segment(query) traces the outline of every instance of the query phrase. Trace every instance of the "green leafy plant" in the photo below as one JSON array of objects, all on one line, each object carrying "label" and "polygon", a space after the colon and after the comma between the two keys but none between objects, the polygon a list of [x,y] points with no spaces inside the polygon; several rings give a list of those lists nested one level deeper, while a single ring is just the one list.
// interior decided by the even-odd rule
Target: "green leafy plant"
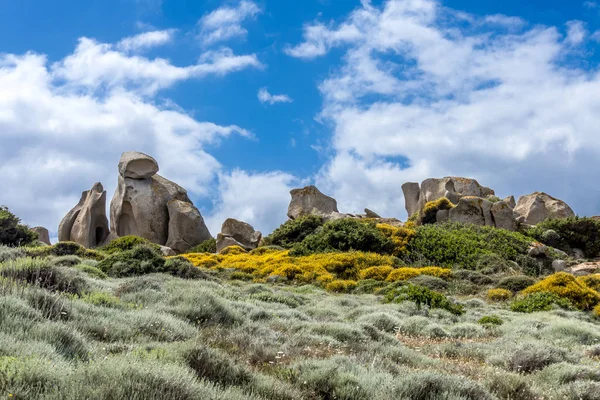
[{"label": "green leafy plant", "polygon": [[99,249],[106,254],[112,254],[125,251],[131,250],[135,247],[141,245],[146,245],[151,246],[157,249],[161,248],[158,245],[154,244],[147,239],[136,236],[130,235],[117,238]]},{"label": "green leafy plant", "polygon": [[484,316],[478,320],[478,323],[482,325],[502,325],[504,322],[499,316],[495,315],[487,315],[485,316]]},{"label": "green leafy plant", "polygon": [[533,228],[528,230],[527,234],[535,238],[539,241],[550,246],[558,248],[564,251],[568,252],[575,248],[583,250],[587,258],[596,257],[600,255],[600,221],[593,218],[583,217],[570,217],[562,219],[549,219],[540,223]]},{"label": "green leafy plant", "polygon": [[392,290],[387,293],[385,297],[385,302],[390,302],[399,303],[405,301],[413,301],[419,308],[424,305],[433,309],[437,308],[446,310],[455,315],[461,315],[465,312],[463,306],[452,302],[443,294],[433,291],[426,287],[409,284]]},{"label": "green leafy plant", "polygon": [[21,224],[21,220],[11,212],[10,212],[8,208],[4,206],[0,206],[0,245],[15,246],[23,246],[32,243],[38,239],[38,235],[26,226]]},{"label": "green leafy plant", "polygon": [[569,300],[554,293],[544,292],[535,292],[513,301],[511,304],[510,309],[516,312],[528,313],[553,310],[553,308],[558,307],[565,309],[575,309]]},{"label": "green leafy plant", "polygon": [[190,249],[187,253],[216,253],[216,240],[215,238],[211,238],[194,247]]},{"label": "green leafy plant", "polygon": [[286,221],[286,222],[276,229],[269,235],[264,238],[264,245],[273,245],[288,249],[301,242],[308,236],[312,234],[325,223],[322,217],[315,215],[308,215],[295,219]]},{"label": "green leafy plant", "polygon": [[497,283],[497,288],[504,289],[508,290],[514,293],[519,292],[532,285],[535,284],[536,280],[529,276],[519,275],[517,276],[511,276],[503,278]]}]

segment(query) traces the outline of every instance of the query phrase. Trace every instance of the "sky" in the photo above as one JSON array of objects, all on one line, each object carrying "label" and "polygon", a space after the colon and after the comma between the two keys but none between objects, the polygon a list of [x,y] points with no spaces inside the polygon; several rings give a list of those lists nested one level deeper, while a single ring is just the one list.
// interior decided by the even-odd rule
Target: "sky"
[{"label": "sky", "polygon": [[46,226],[55,237],[60,220],[95,182],[102,181],[110,201],[117,185],[117,164],[123,151],[140,151],[156,157],[162,175],[186,188],[214,236],[228,216],[245,221],[267,234],[285,221],[290,189],[312,184],[337,199],[340,212],[360,213],[366,207],[386,217],[406,218],[401,184],[433,177],[466,176],[494,189],[500,197],[544,191],[569,203],[578,215],[600,215],[599,161],[600,157],[600,2],[553,0],[479,0],[314,0],[292,1],[258,0],[115,0],[93,1],[67,0],[0,2],[0,201],[31,226]]}]

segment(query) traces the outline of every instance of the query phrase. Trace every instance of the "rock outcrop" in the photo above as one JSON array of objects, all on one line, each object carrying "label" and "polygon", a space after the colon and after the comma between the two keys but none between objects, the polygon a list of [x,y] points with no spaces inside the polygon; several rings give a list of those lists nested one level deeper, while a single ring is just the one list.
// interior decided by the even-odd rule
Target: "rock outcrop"
[{"label": "rock outcrop", "polygon": [[573,211],[566,203],[547,194],[542,192],[534,192],[534,193],[520,197],[514,209],[515,212],[522,222],[529,225],[535,225],[547,219],[565,218],[570,217],[575,215]]},{"label": "rock outcrop", "polygon": [[43,243],[48,245],[52,245],[51,244],[49,236],[49,230],[44,227],[32,227],[34,228],[30,228],[30,230],[36,232],[38,235],[38,240]]},{"label": "rock outcrop", "polygon": [[106,192],[103,188],[102,184],[98,182],[89,190],[83,192],[79,202],[75,207],[68,212],[59,225],[58,237],[59,241],[72,241],[88,248],[96,247],[104,242],[109,233],[108,220],[106,216]]},{"label": "rock outcrop", "polygon": [[458,177],[446,177],[441,179],[435,178],[425,179],[421,184],[409,182],[402,185],[405,201],[405,207],[409,216],[411,216],[422,209],[426,203],[445,197],[449,199],[452,203],[457,204],[462,197],[469,196],[484,198],[494,196],[494,191],[487,187],[480,185],[475,179]]},{"label": "rock outcrop", "polygon": [[211,236],[200,213],[190,200],[185,189],[173,182],[168,180],[157,174],[158,165],[153,158],[144,154],[135,152],[127,152],[122,155],[119,165],[118,185],[110,206],[111,232],[114,236],[136,235],[147,239],[159,245],[170,247],[179,252],[184,252],[210,238]]},{"label": "rock outcrop", "polygon": [[291,201],[289,205],[287,214],[290,219],[295,219],[307,215],[319,215],[326,219],[345,218],[344,214],[339,213],[336,200],[322,193],[314,186],[308,186],[303,188],[291,190]]},{"label": "rock outcrop", "polygon": [[231,218],[225,220],[222,226],[221,231],[217,236],[216,245],[217,249],[217,253],[219,253],[224,249],[230,246],[239,246],[248,251],[255,249],[259,244],[262,237],[262,233],[254,229],[250,224]]}]

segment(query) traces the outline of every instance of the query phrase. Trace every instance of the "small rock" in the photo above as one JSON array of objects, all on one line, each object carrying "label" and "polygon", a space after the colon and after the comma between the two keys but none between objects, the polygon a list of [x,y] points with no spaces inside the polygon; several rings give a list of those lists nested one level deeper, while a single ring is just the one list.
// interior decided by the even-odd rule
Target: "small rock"
[{"label": "small rock", "polygon": [[177,254],[172,248],[165,246],[160,246],[160,249],[163,256],[167,257],[172,256],[176,256]]},{"label": "small rock", "polygon": [[364,209],[367,219],[368,218],[377,218],[377,219],[381,218],[381,216],[371,210],[367,208]]},{"label": "small rock", "polygon": [[567,265],[566,261],[562,260],[554,260],[552,263],[552,265],[554,272],[559,272],[564,271],[567,269]]},{"label": "small rock", "polygon": [[123,178],[140,179],[146,179],[152,177],[160,170],[157,162],[153,157],[139,152],[126,152],[122,154],[118,167],[119,173]]},{"label": "small rock", "polygon": [[585,254],[583,250],[577,248],[573,248],[572,251],[573,257],[576,259],[586,259]]},{"label": "small rock", "polygon": [[587,263],[582,263],[571,267],[571,272],[573,275],[580,276],[592,274],[597,273],[600,271],[600,262],[585,262]]},{"label": "small rock", "polygon": [[236,245],[241,247],[248,251],[257,248],[262,238],[262,233],[254,230],[254,229],[250,224],[230,218],[223,222],[221,230],[217,237],[217,252],[219,253],[227,247]]}]

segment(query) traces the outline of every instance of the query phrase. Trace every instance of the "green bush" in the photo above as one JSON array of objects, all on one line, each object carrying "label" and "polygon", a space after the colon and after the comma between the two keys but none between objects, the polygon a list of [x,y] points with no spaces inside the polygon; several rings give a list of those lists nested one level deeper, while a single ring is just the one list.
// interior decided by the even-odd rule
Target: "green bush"
[{"label": "green bush", "polygon": [[497,288],[505,289],[515,293],[519,292],[532,285],[537,281],[529,276],[519,275],[521,276],[511,276],[503,278],[497,283]]},{"label": "green bush", "polygon": [[291,255],[298,256],[308,255],[317,253],[357,251],[372,252],[383,254],[391,254],[394,250],[394,244],[392,240],[384,236],[376,227],[374,223],[364,223],[352,218],[328,221],[314,233],[308,236],[300,243],[295,245],[290,252]]},{"label": "green bush", "polygon": [[105,273],[97,267],[85,264],[78,264],[80,265],[75,265],[74,268],[83,272],[87,273],[89,276],[100,279],[104,279],[108,278],[107,274]]},{"label": "green bush", "polygon": [[448,282],[441,278],[433,276],[425,275],[420,275],[409,279],[409,282],[415,285],[419,286],[423,286],[433,290],[439,291],[440,290],[444,290],[448,288]]},{"label": "green bush", "polygon": [[527,253],[532,240],[521,234],[491,227],[453,222],[439,224],[425,225],[418,228],[416,234],[408,246],[410,252],[417,253],[437,265],[451,267],[460,266],[466,269],[476,269],[478,263],[482,256],[495,254],[503,259],[514,261],[518,255]]},{"label": "green bush", "polygon": [[21,224],[21,220],[17,217],[4,206],[0,206],[0,245],[13,246],[23,246],[32,243],[38,239],[38,235],[26,226]]},{"label": "green bush", "polygon": [[137,246],[142,245],[147,245],[152,247],[156,249],[156,250],[160,250],[160,246],[151,242],[148,239],[136,236],[130,235],[128,236],[123,236],[111,241],[111,242],[100,248],[101,251],[107,254],[112,254],[126,251],[131,250]]},{"label": "green bush", "polygon": [[287,221],[269,235],[264,238],[264,244],[280,246],[287,249],[291,248],[296,244],[300,243],[308,236],[312,234],[325,223],[322,217],[314,215],[308,215],[299,218]]},{"label": "green bush", "polygon": [[211,238],[194,247],[190,249],[187,253],[216,253],[216,240],[215,238]]},{"label": "green bush", "polygon": [[191,262],[186,259],[182,257],[173,257],[175,258],[170,258],[165,261],[163,269],[155,272],[164,272],[183,279],[203,279],[210,280],[211,278],[204,272],[198,268],[194,266]]},{"label": "green bush", "polygon": [[18,247],[11,247],[3,245],[0,245],[0,263],[9,260],[13,260],[25,256],[25,253],[23,249]]},{"label": "green bush", "polygon": [[164,272],[164,268],[165,260],[153,246],[143,245],[138,245],[135,249],[114,253],[105,259],[98,264],[98,268],[110,276],[121,277],[133,276],[159,272]]},{"label": "green bush", "polygon": [[455,315],[462,315],[464,312],[464,307],[460,305],[451,302],[447,297],[440,293],[433,291],[426,287],[409,284],[395,289],[390,290],[385,297],[385,302],[390,302],[399,303],[405,301],[410,301],[415,302],[419,309],[423,304],[432,309],[436,309],[437,308],[446,310]]},{"label": "green bush", "polygon": [[505,322],[498,316],[496,315],[487,315],[489,316],[484,316],[478,320],[478,323],[482,325],[501,325]]},{"label": "green bush", "polygon": [[488,285],[494,282],[494,281],[491,277],[480,272],[469,270],[462,269],[458,269],[453,271],[453,278],[456,280],[465,280],[477,285]]},{"label": "green bush", "polygon": [[77,256],[81,258],[99,261],[104,259],[104,255],[96,250],[87,249],[80,245],[74,242],[65,242],[60,242],[52,246],[36,247],[28,247],[23,249],[28,257],[45,257],[54,256],[58,257],[67,256]]},{"label": "green bush", "polygon": [[524,343],[517,346],[510,356],[508,356],[507,364],[507,368],[512,371],[525,374],[534,372],[542,369],[549,365],[561,362],[567,360],[567,351],[563,349],[555,347],[549,344],[528,343]]},{"label": "green bush", "polygon": [[512,311],[527,313],[552,310],[553,308],[558,307],[565,309],[574,309],[572,303],[567,299],[553,293],[545,292],[536,292],[527,295],[524,297],[513,301],[510,307]]},{"label": "green bush", "polygon": [[491,274],[500,273],[508,271],[513,267],[513,263],[494,253],[489,254],[485,254],[481,255],[477,261],[476,265],[476,269],[484,274]]},{"label": "green bush", "polygon": [[593,218],[570,217],[562,219],[551,219],[541,222],[535,227],[527,231],[527,234],[535,238],[539,241],[550,246],[558,248],[563,251],[568,252],[575,248],[583,250],[587,258],[600,257],[600,221]]},{"label": "green bush", "polygon": [[204,347],[195,347],[186,352],[184,356],[186,363],[196,374],[200,378],[219,384],[226,386],[233,385],[242,385],[248,383],[252,379],[252,375],[245,366],[237,364],[231,357],[219,351]]}]

